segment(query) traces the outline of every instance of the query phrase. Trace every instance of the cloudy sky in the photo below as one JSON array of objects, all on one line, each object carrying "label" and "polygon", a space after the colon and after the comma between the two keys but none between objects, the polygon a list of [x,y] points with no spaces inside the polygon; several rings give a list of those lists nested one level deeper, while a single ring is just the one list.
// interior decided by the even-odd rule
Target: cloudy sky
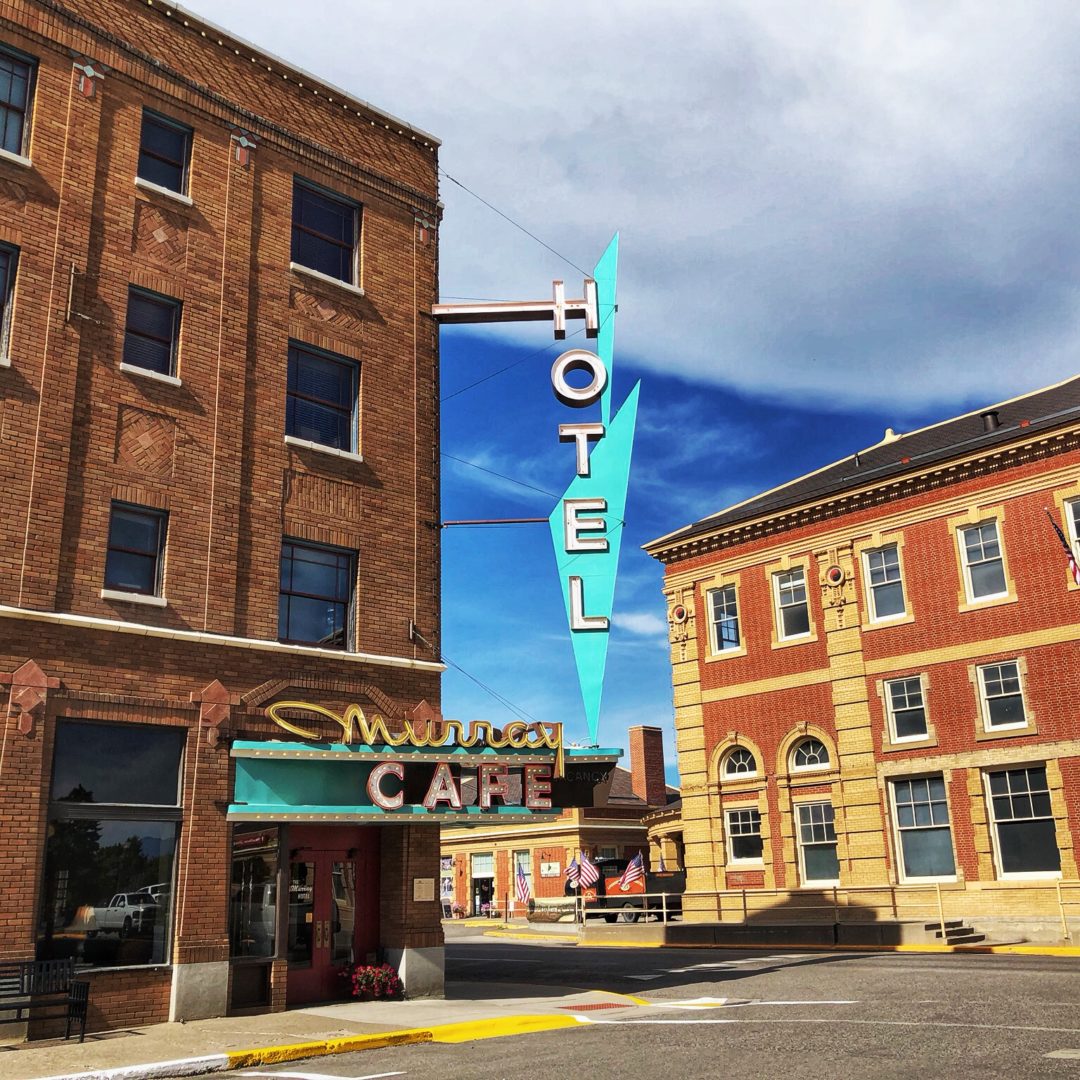
[{"label": "cloudy sky", "polygon": [[[614,400],[644,382],[600,741],[619,742],[628,723],[671,724],[670,687],[658,567],[636,549],[639,543],[878,440],[886,425],[905,430],[1075,374],[1080,250],[1076,101],[1080,87],[1080,6],[1063,2],[713,0],[662,6],[629,0],[523,0],[452,5],[378,0],[347,7],[325,0],[187,0],[203,16],[440,137],[446,217],[440,237],[443,297],[542,299],[556,276],[578,287],[616,229],[622,234]],[[572,475],[571,451],[554,437],[564,413],[547,384],[555,349],[547,326],[443,330],[445,518],[548,514]],[[580,738],[584,728],[547,530],[540,526],[445,531],[444,647],[449,658],[533,716],[565,720]],[[473,681],[453,670],[444,683],[447,713],[506,720],[510,713]],[[467,187],[550,245],[555,256],[465,191]],[[510,365],[511,369],[459,394],[470,382]]]}]

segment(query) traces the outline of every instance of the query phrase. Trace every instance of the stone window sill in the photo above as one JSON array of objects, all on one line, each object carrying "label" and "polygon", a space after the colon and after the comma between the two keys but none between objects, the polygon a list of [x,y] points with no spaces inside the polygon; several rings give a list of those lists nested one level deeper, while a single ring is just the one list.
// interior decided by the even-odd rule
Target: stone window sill
[{"label": "stone window sill", "polygon": [[283,439],[287,445],[300,449],[309,450],[355,462],[363,462],[363,456],[357,453],[298,438],[287,434]]},{"label": "stone window sill", "polygon": [[182,385],[181,380],[177,377],[138,367],[121,362],[118,368],[121,372],[161,382],[169,385],[178,387]]},{"label": "stone window sill", "polygon": [[289,262],[290,271],[299,275],[309,277],[316,281],[336,287],[359,297],[365,297],[365,290],[361,287],[326,274],[295,262]]},{"label": "stone window sill", "polygon": [[184,194],[151,182],[137,176],[134,181],[137,188],[155,194],[160,195],[177,202],[187,207],[193,206],[193,200],[188,196]]},{"label": "stone window sill", "polygon": [[100,593],[100,597],[105,600],[122,601],[150,606],[161,607],[167,606],[167,599],[163,596],[151,595],[103,588]]},{"label": "stone window sill", "polygon": [[0,160],[6,161],[24,168],[32,168],[32,162],[28,157],[2,149],[0,149]]}]

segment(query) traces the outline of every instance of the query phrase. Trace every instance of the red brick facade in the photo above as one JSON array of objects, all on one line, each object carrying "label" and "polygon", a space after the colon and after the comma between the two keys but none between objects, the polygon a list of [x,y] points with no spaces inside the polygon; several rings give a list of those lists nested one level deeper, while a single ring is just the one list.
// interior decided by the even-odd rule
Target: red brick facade
[{"label": "red brick facade", "polygon": [[[49,0],[0,3],[0,45],[31,58],[35,75],[24,153],[0,155],[0,241],[18,252],[0,394],[0,442],[5,511],[0,520],[0,678],[10,686],[0,757],[0,958],[33,958],[40,907],[54,729],[63,718],[182,727],[186,732],[170,956],[157,968],[93,973],[90,1029],[167,1019],[176,967],[227,962],[230,833],[224,813],[232,794],[231,739],[280,736],[263,714],[267,703],[297,695],[336,710],[356,701],[395,717],[424,701],[438,707],[440,664],[409,632],[438,643],[437,336],[428,313],[437,293],[437,148],[435,140],[182,14],[131,0],[86,0],[75,15]],[[279,645],[278,572],[283,537],[348,549],[356,554],[351,653]],[[355,453],[341,455],[286,441],[286,355],[293,341],[358,362]],[[289,267],[295,176],[360,206],[355,288]],[[436,876],[437,830],[404,826],[383,838],[381,946],[429,949],[442,944],[436,904],[412,905],[406,878]],[[116,501],[169,512],[159,604],[102,596],[111,504]],[[167,380],[120,368],[131,285],[182,303],[175,377]],[[135,182],[144,107],[191,130],[186,197]],[[283,1007],[285,963],[273,963],[271,1002]]]},{"label": "red brick facade", "polygon": [[[1080,914],[1065,885],[1076,880],[1076,849],[1080,841],[1080,682],[1080,595],[1045,510],[1068,531],[1080,490],[1080,430],[1074,425],[1071,383],[1047,406],[1022,398],[1007,404],[1013,422],[1000,430],[972,415],[972,432],[934,449],[934,432],[910,435],[937,454],[933,467],[918,468],[902,441],[873,448],[873,460],[828,467],[820,480],[796,481],[789,499],[780,488],[736,509],[648,545],[666,565],[689,894],[697,919],[724,917],[726,889],[762,888],[764,906],[790,905],[792,890],[840,888],[884,917],[875,890],[939,885],[956,894],[953,911],[979,919],[1045,920],[1051,927]],[[992,783],[1041,784],[1032,820],[993,797]],[[784,622],[785,584],[802,581],[807,623]],[[1029,841],[1047,847],[1042,856],[1018,855],[1016,835],[1027,827]],[[811,803],[836,817],[813,833]],[[901,804],[909,797],[919,804],[913,825]],[[990,547],[969,553],[982,527]],[[1053,899],[1058,881],[1067,895],[1064,909]],[[981,571],[993,585],[971,584]],[[894,607],[879,618],[876,604]]]}]

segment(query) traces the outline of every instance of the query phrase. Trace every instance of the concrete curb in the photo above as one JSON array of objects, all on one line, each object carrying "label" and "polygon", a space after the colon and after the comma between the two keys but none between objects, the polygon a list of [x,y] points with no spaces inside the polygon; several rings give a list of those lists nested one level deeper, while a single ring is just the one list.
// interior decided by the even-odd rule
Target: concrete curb
[{"label": "concrete curb", "polygon": [[523,940],[541,940],[577,943],[579,939],[577,934],[544,933],[494,930],[485,932],[483,936],[487,937],[504,938]]},{"label": "concrete curb", "polygon": [[39,1080],[159,1080],[166,1077],[188,1077],[317,1057],[423,1043],[457,1043],[538,1032],[581,1025],[574,1016],[541,1014],[505,1017],[366,1035],[349,1036],[165,1061],[50,1076]]}]

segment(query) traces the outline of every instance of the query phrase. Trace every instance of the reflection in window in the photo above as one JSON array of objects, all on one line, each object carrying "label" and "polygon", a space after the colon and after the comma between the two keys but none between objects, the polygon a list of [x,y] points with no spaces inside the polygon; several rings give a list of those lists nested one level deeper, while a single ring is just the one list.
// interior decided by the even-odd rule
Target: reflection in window
[{"label": "reflection in window", "polygon": [[738,649],[741,643],[735,586],[731,585],[711,591],[708,595],[710,603],[714,653]]},{"label": "reflection in window", "polygon": [[786,639],[808,635],[810,631],[808,604],[804,569],[800,567],[773,575],[777,609],[779,638]]},{"label": "reflection in window", "polygon": [[893,790],[904,873],[907,878],[952,876],[955,872],[946,791],[943,777],[939,774],[931,777],[893,781]]},{"label": "reflection in window", "polygon": [[275,955],[278,852],[278,831],[277,827],[234,826],[230,913],[230,955],[234,957],[269,957]]},{"label": "reflection in window", "polygon": [[289,883],[289,907],[287,937],[287,958],[292,966],[310,966],[312,960],[314,916],[314,886],[315,864],[311,862],[291,862],[290,866]]},{"label": "reflection in window", "polygon": [[1056,874],[1060,872],[1061,863],[1045,765],[992,772],[988,774],[989,791],[1001,872],[1010,875]]},{"label": "reflection in window", "polygon": [[285,540],[282,545],[279,603],[279,641],[311,644],[329,648],[346,649],[350,647],[349,631],[355,570],[354,553],[337,548]]}]

